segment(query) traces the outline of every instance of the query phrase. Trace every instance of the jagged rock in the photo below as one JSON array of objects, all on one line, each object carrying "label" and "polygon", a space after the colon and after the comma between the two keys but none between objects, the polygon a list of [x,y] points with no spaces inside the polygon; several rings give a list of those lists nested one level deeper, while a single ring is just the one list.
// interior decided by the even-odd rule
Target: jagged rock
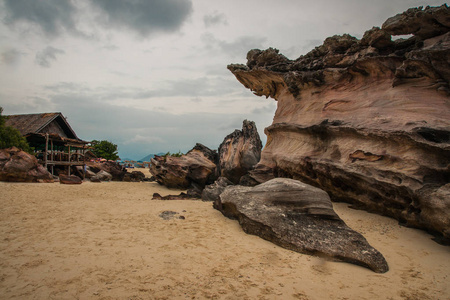
[{"label": "jagged rock", "polygon": [[236,184],[239,183],[240,178],[250,170],[259,162],[261,154],[262,145],[255,123],[251,121],[245,120],[243,122],[242,130],[236,130],[227,136],[219,147],[219,164],[220,176],[228,178],[232,182]]},{"label": "jagged rock", "polygon": [[361,44],[365,46],[370,46],[379,49],[383,49],[393,45],[392,38],[391,40],[391,35],[386,31],[378,27],[374,27],[366,32],[361,40]]},{"label": "jagged rock", "polygon": [[193,199],[200,199],[202,194],[202,192],[205,186],[195,183],[191,183],[191,185],[189,189],[187,191],[187,195]]},{"label": "jagged rock", "polygon": [[112,175],[112,180],[115,181],[122,181],[127,171],[125,167],[120,165],[119,163],[110,161],[105,161],[107,162],[89,162],[88,164],[89,168],[94,172],[97,173],[102,170]]},{"label": "jagged rock", "polygon": [[255,186],[263,182],[265,182],[274,178],[275,178],[274,172],[274,168],[268,167],[262,164],[257,164],[255,168],[241,178],[239,185],[248,186]]},{"label": "jagged rock", "polygon": [[130,182],[137,182],[144,181],[145,177],[144,173],[140,171],[133,171],[130,173],[126,173],[123,178],[123,181]]},{"label": "jagged rock", "polygon": [[0,149],[0,181],[19,182],[54,182],[52,175],[41,165],[39,164],[37,159],[32,155],[25,152],[13,146],[12,148]]},{"label": "jagged rock", "polygon": [[[346,36],[329,38],[322,45],[296,60],[290,61],[273,49],[252,51],[247,65],[229,65],[228,68],[244,86],[250,89],[257,95],[275,98],[277,102],[277,108],[272,125],[265,129],[267,141],[259,163],[240,181],[247,185],[255,185],[275,177],[286,177],[298,179],[326,190],[334,200],[349,202],[357,207],[393,217],[406,225],[425,229],[450,242],[450,220],[435,214],[450,215],[450,198],[439,196],[438,201],[430,201],[441,187],[450,182],[450,108],[449,104],[450,56],[449,8],[444,5],[437,8],[411,9],[386,21],[382,28],[369,30],[361,41]],[[388,34],[408,34],[416,35],[406,40],[395,41],[390,44]],[[266,50],[270,59],[265,62]],[[276,67],[282,61],[283,68]]]},{"label": "jagged rock", "polygon": [[422,6],[415,8],[411,8],[402,13],[387,19],[382,26],[383,29],[392,35],[402,35],[413,34],[423,39],[425,39],[447,33],[450,27],[450,12],[447,5],[445,4],[439,7],[431,7],[427,6],[424,10]]},{"label": "jagged rock", "polygon": [[216,165],[217,157],[217,152],[208,148],[201,144],[197,144],[194,148],[184,155],[180,157],[166,156],[156,156],[151,159],[150,172],[155,177],[157,182],[170,188],[188,189],[192,184],[197,184],[202,188],[207,184],[213,183],[217,176],[217,169]]},{"label": "jagged rock", "polygon": [[113,178],[113,176],[109,173],[103,170],[101,170],[94,176],[89,179],[93,182],[107,181],[111,181]]},{"label": "jagged rock", "polygon": [[388,265],[381,253],[369,245],[364,237],[347,226],[334,212],[330,198],[326,192],[296,180],[281,178],[276,178],[254,187],[227,186],[221,195],[217,208],[227,217],[237,219],[246,233],[257,235],[282,247],[302,253],[317,255],[335,260],[341,260],[366,267],[378,273],[388,272]]},{"label": "jagged rock", "polygon": [[226,186],[233,185],[231,181],[224,177],[219,177],[214,183],[206,186],[202,192],[201,197],[203,201],[210,201],[215,203],[214,205],[215,207],[216,203],[219,199],[220,194],[222,193]]},{"label": "jagged rock", "polygon": [[73,175],[66,175],[60,174],[59,176],[59,180],[60,184],[81,184],[82,182],[81,178],[77,176]]}]

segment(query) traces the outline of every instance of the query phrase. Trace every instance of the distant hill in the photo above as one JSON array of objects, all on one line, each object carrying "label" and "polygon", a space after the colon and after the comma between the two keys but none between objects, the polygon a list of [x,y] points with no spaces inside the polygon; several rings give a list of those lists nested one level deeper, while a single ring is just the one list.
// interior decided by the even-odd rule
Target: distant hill
[{"label": "distant hill", "polygon": [[150,154],[146,156],[145,157],[140,159],[140,161],[149,162],[151,159],[152,158],[156,155],[160,156],[166,154],[164,153],[158,153],[156,154]]}]

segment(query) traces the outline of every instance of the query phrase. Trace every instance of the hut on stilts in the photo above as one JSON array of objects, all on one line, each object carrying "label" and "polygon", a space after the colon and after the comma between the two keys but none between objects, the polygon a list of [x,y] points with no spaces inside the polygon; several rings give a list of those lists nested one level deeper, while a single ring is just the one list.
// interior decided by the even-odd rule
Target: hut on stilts
[{"label": "hut on stilts", "polygon": [[34,152],[40,163],[44,165],[53,175],[56,169],[63,170],[70,176],[72,167],[81,167],[84,176],[86,163],[89,159],[88,154],[90,147],[88,146],[89,142],[79,139],[76,134],[60,111],[55,113],[26,114],[20,115],[12,115],[6,116],[6,125],[11,126],[19,130],[22,135],[26,138],[30,146],[34,148]]}]

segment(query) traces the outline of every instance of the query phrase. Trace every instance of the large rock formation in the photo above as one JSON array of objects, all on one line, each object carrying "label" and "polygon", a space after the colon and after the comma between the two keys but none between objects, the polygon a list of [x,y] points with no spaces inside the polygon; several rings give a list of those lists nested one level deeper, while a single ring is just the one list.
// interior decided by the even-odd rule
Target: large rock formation
[{"label": "large rock formation", "polygon": [[52,175],[42,166],[34,156],[22,151],[15,147],[5,149],[0,149],[0,181],[19,182],[54,182]]},{"label": "large rock formation", "polygon": [[370,246],[362,235],[350,229],[334,212],[331,201],[327,193],[322,190],[292,179],[282,178],[276,178],[254,187],[234,186],[225,187],[224,192],[220,194],[218,208],[225,216],[237,219],[245,232],[256,235],[288,249],[303,253],[317,255],[335,260],[341,260],[369,268],[376,272],[381,273],[388,271],[388,266],[384,258],[377,250]]},{"label": "large rock formation", "polygon": [[[266,128],[267,140],[260,162],[245,180],[249,184],[260,183],[274,177],[288,177],[295,178],[325,189],[334,200],[350,202],[357,206],[396,218],[404,224],[425,229],[450,240],[450,201],[447,188],[442,187],[450,182],[450,104],[449,93],[450,71],[450,12],[446,4],[440,7],[415,8],[387,20],[381,28],[374,27],[366,32],[361,41],[349,35],[328,37],[322,45],[295,60],[289,60],[275,49],[251,50],[247,56],[247,65],[232,64],[227,67],[244,86],[252,90],[257,95],[275,98],[278,105],[272,125]],[[390,35],[413,34],[409,39],[392,40]]]},{"label": "large rock formation", "polygon": [[255,123],[251,121],[245,120],[243,122],[242,130],[236,130],[227,136],[219,147],[219,164],[220,176],[225,177],[235,184],[239,183],[240,178],[250,170],[260,161],[262,145]]},{"label": "large rock formation", "polygon": [[101,171],[104,171],[108,173],[112,176],[112,180],[117,181],[122,181],[127,171],[125,167],[116,162],[111,161],[107,161],[105,162],[88,162],[87,164],[91,171],[95,173],[97,173]]},{"label": "large rock formation", "polygon": [[237,129],[226,137],[219,147],[218,152],[210,149],[203,145],[198,144],[185,155],[179,157],[167,155],[165,156],[155,156],[151,161],[150,168],[150,172],[155,178],[157,182],[168,187],[185,189],[190,188],[189,196],[200,198],[203,189],[206,185],[211,184],[220,176],[226,178],[234,183],[239,183],[242,176],[247,174],[260,160],[262,144],[254,121],[243,120],[242,130]]},{"label": "large rock formation", "polygon": [[217,177],[217,168],[216,164],[217,160],[217,152],[208,148],[201,144],[197,144],[194,148],[184,155],[180,157],[176,157],[168,155],[164,156],[156,156],[151,159],[150,172],[155,177],[157,182],[170,188],[176,188],[185,189],[193,186],[199,186],[202,188],[207,184],[212,184]]}]

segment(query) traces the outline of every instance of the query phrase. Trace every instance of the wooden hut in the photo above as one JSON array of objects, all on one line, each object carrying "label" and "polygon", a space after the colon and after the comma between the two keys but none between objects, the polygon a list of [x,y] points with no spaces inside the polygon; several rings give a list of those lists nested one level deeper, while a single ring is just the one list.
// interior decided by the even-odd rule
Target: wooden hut
[{"label": "wooden hut", "polygon": [[35,153],[40,162],[53,173],[54,167],[57,166],[67,167],[68,175],[72,166],[84,166],[86,161],[85,153],[90,146],[86,146],[89,142],[79,139],[76,134],[60,111],[55,113],[28,114],[18,115],[12,115],[6,116],[6,125],[11,126],[19,130],[22,135],[26,138],[30,146],[34,148]]}]

